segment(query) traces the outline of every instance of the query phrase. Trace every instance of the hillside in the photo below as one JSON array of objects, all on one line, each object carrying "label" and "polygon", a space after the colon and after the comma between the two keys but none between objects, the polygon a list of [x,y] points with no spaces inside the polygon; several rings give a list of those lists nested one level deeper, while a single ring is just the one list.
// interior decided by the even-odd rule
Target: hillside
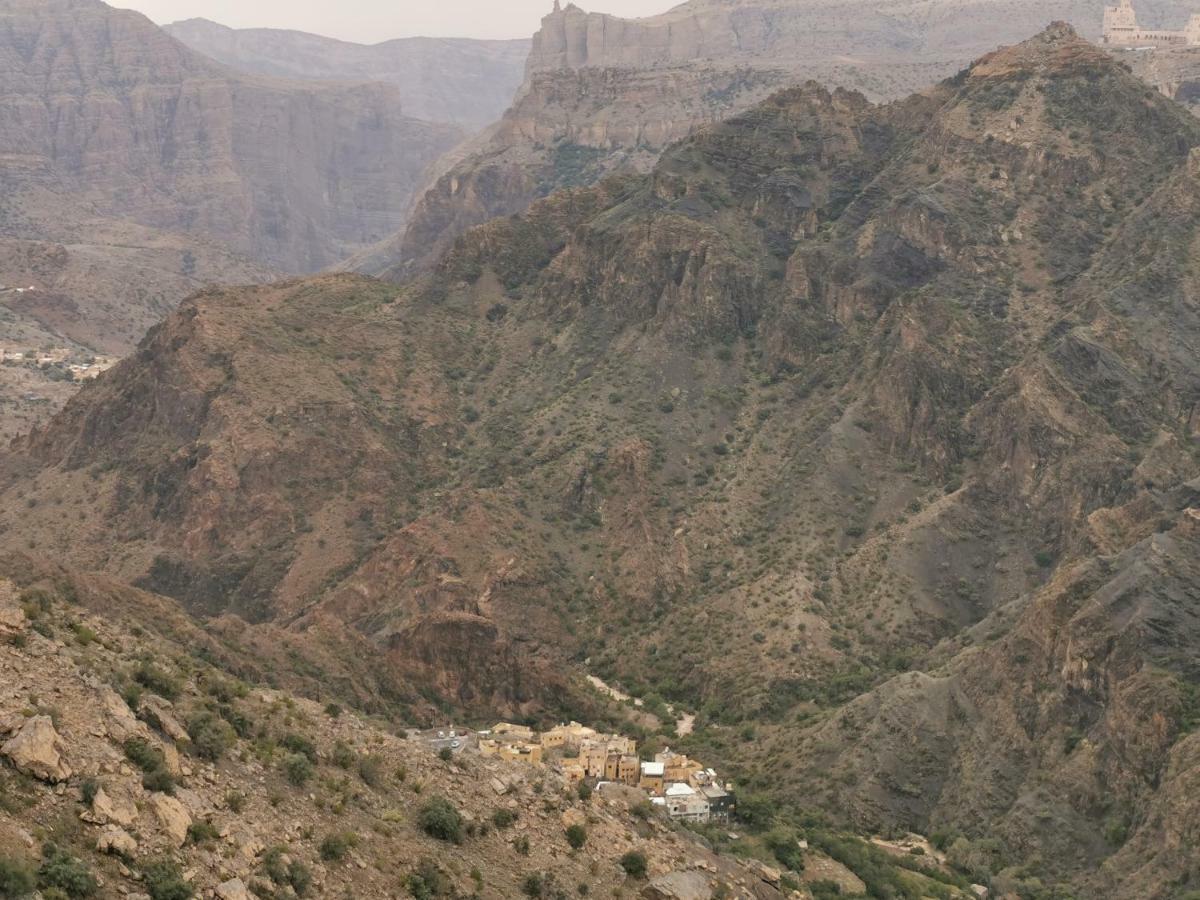
[{"label": "hillside", "polygon": [[[378,84],[318,84],[238,74],[184,47],[138,13],[113,9],[96,0],[0,0],[0,123],[0,286],[35,286],[37,298],[1,296],[0,348],[79,349],[83,353],[128,353],[149,327],[187,295],[208,284],[260,282],[281,272],[313,272],[400,228],[427,166],[462,137],[457,128],[407,117],[395,90]],[[0,380],[6,423],[29,423],[56,407],[60,386],[32,370]],[[48,403],[32,405],[20,399],[29,388]]]},{"label": "hillside", "polygon": [[493,41],[462,39],[420,38],[395,39],[367,46],[301,32],[279,29],[232,29],[204,19],[189,19],[164,26],[165,31],[197,52],[240,71],[290,78],[353,81],[379,81],[397,86],[405,114],[425,121],[448,122],[469,130],[481,129],[499,118],[519,88],[530,44],[528,40]]},{"label": "hillside", "polygon": [[[1098,37],[1104,4],[1098,0],[1009,0],[983,3],[970,0],[816,0],[799,4],[785,0],[690,0],[661,15],[628,20],[567,5],[547,15],[533,41],[524,85],[502,121],[442,165],[439,181],[424,193],[405,229],[348,261],[348,269],[400,280],[432,266],[465,228],[524,210],[531,202],[561,187],[592,184],[612,172],[646,172],[666,147],[703,126],[758,104],[774,91],[809,79],[862,92],[872,100],[895,100],[948,76],[998,45],[1016,42],[1057,19],[1073,23],[1084,35]],[[1146,23],[1185,21],[1192,8],[1177,0],[1139,5]]]},{"label": "hillside", "polygon": [[[602,792],[584,796],[552,770],[483,757],[470,748],[440,756],[423,734],[240,678],[237,671],[245,651],[198,628],[161,599],[8,557],[0,585],[0,788],[0,888],[6,897],[29,896],[35,882],[47,896],[93,897],[148,896],[154,900],[203,896],[231,900],[301,897],[564,896],[648,891],[661,898],[681,897],[669,886],[683,883],[694,895],[781,899],[779,871],[712,853],[697,837],[637,808],[635,796]],[[620,861],[630,852],[645,860],[645,875],[628,876]],[[583,848],[572,850],[566,830],[582,828]]]},{"label": "hillside", "polygon": [[1060,23],[1029,41],[991,54],[926,92],[878,107],[859,94],[810,84],[787,90],[670,148],[649,172],[558,192],[519,215],[468,231],[427,277],[401,287],[348,275],[200,294],[3,460],[0,542],[167,595],[204,620],[247,621],[246,634],[288,634],[301,661],[340,641],[418,693],[473,715],[548,719],[593,709],[580,675],[590,671],[655,705],[665,699],[700,713],[683,747],[728,769],[794,828],[822,817],[866,831],[933,834],[960,874],[1023,898],[1061,895],[1174,899],[1200,887],[1193,854],[1197,713],[1195,423],[1199,329],[1194,300],[1200,122]]}]

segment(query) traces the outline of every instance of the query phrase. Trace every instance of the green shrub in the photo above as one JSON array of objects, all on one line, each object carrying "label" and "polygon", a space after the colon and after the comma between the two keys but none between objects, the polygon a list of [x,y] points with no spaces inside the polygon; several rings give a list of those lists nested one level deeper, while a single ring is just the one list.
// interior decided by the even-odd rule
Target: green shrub
[{"label": "green shrub", "polygon": [[310,739],[296,733],[288,733],[279,741],[280,745],[290,752],[304,755],[311,763],[316,764],[318,760],[317,749]]},{"label": "green shrub", "polygon": [[593,789],[588,783],[581,781],[577,784],[576,793],[580,800],[585,802],[589,801],[593,794]]},{"label": "green shrub", "polygon": [[189,842],[193,844],[203,844],[215,840],[219,837],[219,830],[211,821],[205,820],[198,820],[190,824],[188,828],[187,835]]},{"label": "green shrub", "polygon": [[0,857],[0,897],[6,900],[25,897],[32,894],[37,884],[35,874],[31,866],[23,861]]},{"label": "green shrub", "polygon": [[349,770],[353,765],[358,756],[351,747],[342,741],[338,741],[334,746],[331,756],[331,761],[338,767],[345,770]]},{"label": "green shrub", "polygon": [[321,859],[327,862],[342,862],[351,848],[357,844],[357,836],[351,832],[335,832],[328,835],[324,838],[319,846],[319,852]]},{"label": "green shrub", "polygon": [[535,872],[529,874],[524,881],[522,885],[522,891],[527,897],[534,898],[538,898],[542,897],[545,887],[545,878],[541,873]]},{"label": "green shrub", "polygon": [[515,811],[503,807],[495,810],[492,815],[492,823],[498,829],[504,829],[509,827],[516,822],[518,815]]},{"label": "green shrub", "polygon": [[82,801],[86,806],[91,806],[100,787],[99,782],[93,778],[86,778],[81,785],[81,793]]},{"label": "green shrub", "polygon": [[202,759],[217,761],[236,743],[236,735],[233,728],[225,721],[210,711],[203,711],[192,716],[187,723],[187,728],[192,744],[192,751]]},{"label": "green shrub", "polygon": [[463,818],[450,801],[443,797],[433,797],[421,808],[418,818],[419,825],[425,833],[439,840],[461,844],[463,832]]},{"label": "green shrub", "polygon": [[530,852],[530,842],[527,835],[521,835],[514,840],[513,845],[514,849],[521,855],[528,856]]},{"label": "green shrub", "polygon": [[336,703],[330,703],[326,704],[324,710],[327,716],[335,719],[341,716],[342,708]]},{"label": "green shrub", "polygon": [[174,778],[166,767],[166,757],[160,749],[141,738],[129,738],[123,746],[126,757],[143,771],[143,786],[148,790],[170,794],[174,792],[175,783]]},{"label": "green shrub", "polygon": [[647,871],[647,860],[644,854],[637,851],[629,851],[622,856],[619,861],[622,868],[629,877],[641,879],[646,877]]},{"label": "green shrub", "polygon": [[194,893],[193,888],[183,878],[178,865],[172,859],[160,858],[149,862],[142,867],[143,885],[152,900],[190,900]]},{"label": "green shrub", "polygon": [[312,777],[314,773],[314,766],[307,756],[301,753],[294,753],[287,756],[283,762],[283,767],[287,780],[293,785],[299,787],[307,783]]},{"label": "green shrub", "polygon": [[440,760],[444,762],[450,762],[453,758],[453,752],[450,747],[445,747],[440,750],[438,755]]},{"label": "green shrub", "polygon": [[576,823],[568,827],[565,832],[567,840],[572,849],[577,850],[581,849],[587,841],[587,830],[582,824]]},{"label": "green shrub", "polygon": [[304,896],[311,886],[312,878],[311,873],[307,866],[297,860],[284,863],[285,847],[273,846],[262,855],[262,871],[275,884],[281,887],[290,886],[297,896]]},{"label": "green shrub", "polygon": [[[435,862],[429,859],[424,859],[419,863],[417,868],[406,877],[405,885],[410,894],[417,900],[431,900],[436,897],[451,893],[451,886]],[[482,874],[475,878],[477,870],[472,870],[472,876],[478,886],[482,881]]]},{"label": "green shrub", "polygon": [[360,777],[364,783],[373,788],[379,788],[383,782],[383,759],[377,755],[370,755],[359,759],[358,772]]},{"label": "green shrub", "polygon": [[180,696],[182,688],[178,680],[162,669],[151,663],[142,661],[133,674],[133,680],[144,688],[165,698],[174,701]]},{"label": "green shrub", "polygon": [[43,859],[37,874],[38,886],[44,890],[57,889],[70,898],[85,898],[93,896],[98,888],[98,881],[84,863],[52,844],[46,844],[43,849]]}]

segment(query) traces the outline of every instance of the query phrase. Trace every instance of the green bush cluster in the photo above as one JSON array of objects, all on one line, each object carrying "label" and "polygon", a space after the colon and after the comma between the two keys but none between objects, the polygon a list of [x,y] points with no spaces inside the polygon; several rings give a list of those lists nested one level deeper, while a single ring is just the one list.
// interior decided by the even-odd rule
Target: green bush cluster
[{"label": "green bush cluster", "polygon": [[429,799],[419,812],[418,823],[424,832],[434,838],[453,843],[462,843],[464,824],[461,815],[451,802],[445,798],[439,796]]}]

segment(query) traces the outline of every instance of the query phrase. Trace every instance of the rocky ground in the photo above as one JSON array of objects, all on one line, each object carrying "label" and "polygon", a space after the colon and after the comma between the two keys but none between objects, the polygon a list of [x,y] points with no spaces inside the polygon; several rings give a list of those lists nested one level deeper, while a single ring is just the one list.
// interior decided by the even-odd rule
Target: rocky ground
[{"label": "rocky ground", "polygon": [[[206,660],[207,637],[168,613],[165,630],[182,629],[166,638],[155,621],[130,626],[123,616],[101,615],[66,582],[38,579],[23,587],[0,580],[0,889],[15,898],[20,873],[36,871],[44,896],[149,897],[159,900],[196,895],[231,900],[250,897],[541,896],[644,894],[654,898],[779,897],[780,871],[714,854],[695,837],[641,811],[638,794],[595,794],[585,799],[551,772],[465,754],[443,761],[424,742],[356,713],[239,680]],[[645,855],[646,872],[628,875],[619,861],[629,853]],[[565,836],[569,826],[582,826],[586,843],[573,850]]]}]

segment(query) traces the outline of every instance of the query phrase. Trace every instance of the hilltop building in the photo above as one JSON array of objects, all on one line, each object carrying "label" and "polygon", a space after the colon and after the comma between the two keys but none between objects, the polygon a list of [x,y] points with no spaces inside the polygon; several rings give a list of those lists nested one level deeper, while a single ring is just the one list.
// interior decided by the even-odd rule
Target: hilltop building
[{"label": "hilltop building", "polygon": [[1103,34],[1103,43],[1110,46],[1129,47],[1176,47],[1200,45],[1200,15],[1193,15],[1182,31],[1155,30],[1145,29],[1140,26],[1131,0],[1119,0],[1118,5],[1106,8],[1104,13]]}]

